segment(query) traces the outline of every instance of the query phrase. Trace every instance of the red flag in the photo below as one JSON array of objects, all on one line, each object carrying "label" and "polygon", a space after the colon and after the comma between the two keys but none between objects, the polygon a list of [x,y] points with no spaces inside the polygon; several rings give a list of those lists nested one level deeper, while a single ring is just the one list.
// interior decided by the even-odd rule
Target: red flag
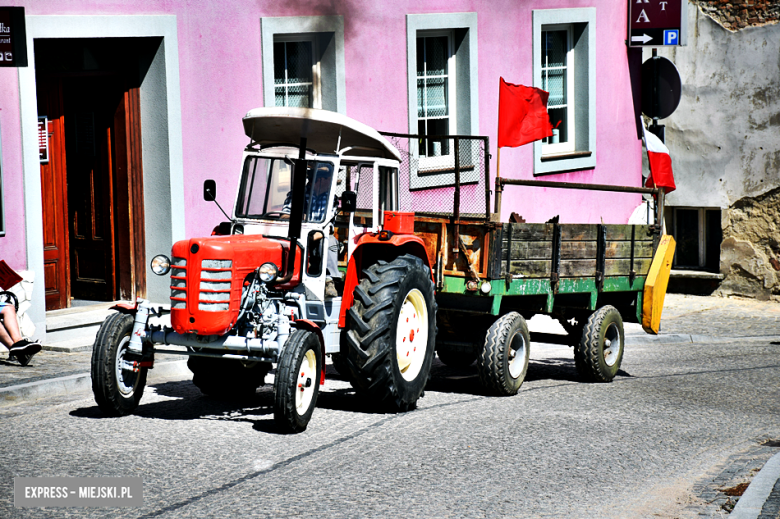
[{"label": "red flag", "polygon": [[537,88],[507,83],[502,76],[500,80],[499,101],[498,147],[517,147],[543,138],[552,136],[552,128],[547,110],[547,101],[550,93]]},{"label": "red flag", "polygon": [[22,277],[17,274],[14,270],[10,268],[4,260],[0,260],[0,290],[7,290],[21,281],[22,281]]},{"label": "red flag", "polygon": [[671,159],[668,148],[664,144],[656,135],[649,131],[643,126],[644,135],[650,169],[650,174],[647,179],[645,185],[647,187],[662,187],[667,194],[675,190],[676,188],[673,175]]}]

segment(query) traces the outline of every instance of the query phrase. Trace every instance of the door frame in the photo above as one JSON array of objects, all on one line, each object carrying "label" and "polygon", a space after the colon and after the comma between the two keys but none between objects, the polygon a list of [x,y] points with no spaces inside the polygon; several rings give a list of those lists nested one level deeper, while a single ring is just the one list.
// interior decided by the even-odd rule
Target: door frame
[{"label": "door frame", "polygon": [[[37,136],[37,105],[35,69],[34,40],[41,38],[62,38],[162,37],[162,43],[141,86],[141,114],[166,113],[161,125],[146,124],[142,129],[142,142],[154,143],[143,151],[145,218],[146,222],[154,222],[153,228],[145,227],[147,290],[147,299],[158,302],[165,302],[169,294],[167,280],[150,274],[149,262],[154,251],[169,250],[173,242],[184,238],[184,201],[182,127],[177,28],[175,15],[86,16],[32,15],[26,17],[27,41],[29,66],[18,68],[22,138],[22,159],[24,175],[24,195],[27,268],[37,273],[39,278],[34,284],[31,307],[28,312],[36,328],[35,339],[45,339],[45,287],[42,281],[43,263],[42,198]],[[164,85],[164,90],[154,89],[158,85]],[[155,186],[151,194],[148,186]]]}]

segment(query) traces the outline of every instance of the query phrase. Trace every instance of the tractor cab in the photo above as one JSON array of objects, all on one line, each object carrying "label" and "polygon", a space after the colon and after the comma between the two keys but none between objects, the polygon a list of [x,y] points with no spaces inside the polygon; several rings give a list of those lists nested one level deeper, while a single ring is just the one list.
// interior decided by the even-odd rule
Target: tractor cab
[{"label": "tractor cab", "polygon": [[[283,238],[297,244],[292,249],[303,255],[302,285],[292,289],[324,301],[328,249],[335,244],[341,264],[346,265],[355,247],[355,237],[367,232],[378,232],[385,211],[398,211],[398,166],[401,158],[399,152],[374,129],[340,114],[314,109],[272,107],[253,109],[243,119],[244,130],[250,141],[244,151],[242,172],[232,217],[231,233]],[[362,201],[371,211],[371,217],[356,221],[354,217],[358,183],[362,181],[365,185],[376,186],[368,200]],[[337,230],[337,215],[346,226]]]}]

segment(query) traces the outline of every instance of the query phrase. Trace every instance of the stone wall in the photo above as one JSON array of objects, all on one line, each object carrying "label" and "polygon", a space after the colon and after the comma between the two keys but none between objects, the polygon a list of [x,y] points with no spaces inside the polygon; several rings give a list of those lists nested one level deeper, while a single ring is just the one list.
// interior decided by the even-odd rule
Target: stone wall
[{"label": "stone wall", "polygon": [[760,196],[754,197],[746,197],[736,202],[724,212],[722,225],[724,239],[721,245],[721,255],[720,270],[726,276],[718,291],[722,295],[739,295],[755,297],[762,299],[780,299],[780,188],[776,188]]},{"label": "stone wall", "polygon": [[745,0],[741,1],[735,0],[691,0],[692,3],[700,7],[702,11],[716,21],[725,28],[734,31],[748,27],[776,23],[780,20],[780,3],[776,0]]}]

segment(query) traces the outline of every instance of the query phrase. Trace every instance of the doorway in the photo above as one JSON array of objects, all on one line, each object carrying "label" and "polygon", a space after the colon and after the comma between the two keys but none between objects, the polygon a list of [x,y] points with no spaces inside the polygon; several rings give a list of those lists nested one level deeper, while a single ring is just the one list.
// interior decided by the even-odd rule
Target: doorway
[{"label": "doorway", "polygon": [[146,296],[142,151],[141,149],[140,85],[150,60],[160,43],[160,38],[96,38],[92,39],[35,39],[36,75],[39,127],[47,126],[40,139],[49,139],[48,161],[41,164],[46,310],[66,308],[79,301],[112,301]]}]

